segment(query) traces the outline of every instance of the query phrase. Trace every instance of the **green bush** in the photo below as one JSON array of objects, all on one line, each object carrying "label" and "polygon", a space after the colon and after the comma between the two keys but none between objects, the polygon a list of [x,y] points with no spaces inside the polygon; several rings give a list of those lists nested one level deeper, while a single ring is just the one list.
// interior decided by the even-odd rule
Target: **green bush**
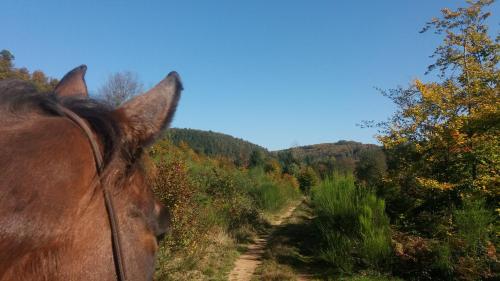
[{"label": "green bush", "polygon": [[307,166],[308,167],[303,167],[299,173],[298,177],[299,185],[300,183],[300,188],[305,194],[309,194],[310,190],[316,185],[317,185],[319,180],[317,175],[316,173],[311,167]]},{"label": "green bush", "polygon": [[389,221],[385,213],[385,202],[377,198],[371,190],[355,187],[353,175],[342,176],[336,175],[324,181],[320,185],[313,189],[312,198],[313,207],[316,214],[315,224],[321,239],[319,247],[321,259],[344,272],[351,272],[356,264],[375,268],[379,268],[385,265],[391,253]]},{"label": "green bush", "polygon": [[262,168],[255,168],[249,171],[249,175],[253,180],[253,184],[248,187],[248,191],[259,208],[265,212],[274,213],[281,210],[293,200],[297,200],[300,196],[298,188],[291,183],[274,179],[264,172]]}]

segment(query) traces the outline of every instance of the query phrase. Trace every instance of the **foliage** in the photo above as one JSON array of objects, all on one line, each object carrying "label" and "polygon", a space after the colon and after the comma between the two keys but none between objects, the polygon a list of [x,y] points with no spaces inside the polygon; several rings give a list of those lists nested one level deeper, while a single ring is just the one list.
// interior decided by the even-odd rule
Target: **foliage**
[{"label": "foliage", "polygon": [[498,278],[497,238],[494,233],[499,223],[498,216],[491,216],[500,201],[500,103],[499,86],[500,36],[491,39],[486,21],[492,14],[486,10],[493,0],[467,1],[467,7],[452,10],[443,8],[441,17],[433,18],[421,32],[432,30],[443,38],[442,44],[436,48],[433,57],[435,61],[428,69],[428,73],[437,71],[438,81],[430,82],[415,80],[410,86],[382,92],[396,104],[398,110],[387,122],[381,123],[382,129],[379,137],[387,157],[387,173],[379,187],[379,193],[385,197],[392,220],[404,233],[395,238],[396,258],[394,269],[413,273],[398,272],[404,277],[414,280],[476,280]]},{"label": "foliage", "polygon": [[329,143],[301,146],[288,149],[279,152],[291,152],[296,159],[302,162],[315,162],[318,160],[322,160],[327,159],[331,157],[338,158],[352,158],[358,160],[361,152],[366,150],[377,149],[378,146],[370,144],[363,144],[358,142],[341,140],[335,143]]},{"label": "foliage", "polygon": [[298,178],[297,177],[299,184],[300,188],[305,194],[309,194],[311,189],[312,188],[316,185],[317,185],[319,181],[318,177],[315,172],[311,167],[307,166],[303,167],[299,173]]},{"label": "foliage", "polygon": [[[357,162],[365,151],[380,150],[377,146],[348,141],[342,141],[332,144],[323,144],[293,148],[289,149],[272,152],[267,151],[266,149],[246,141],[223,134],[207,131],[174,128],[169,130],[165,133],[165,137],[177,145],[184,143],[190,147],[196,152],[212,157],[223,157],[230,160],[239,167],[250,167],[263,166],[267,171],[276,169],[279,165],[282,173],[298,177],[300,172],[303,167],[308,166],[312,167],[318,176],[325,178],[335,172],[353,172]],[[376,156],[381,156],[379,152]]]},{"label": "foliage", "polygon": [[265,172],[270,174],[279,175],[283,173],[282,168],[280,164],[277,159],[272,158],[270,158],[266,160],[263,166]]},{"label": "foliage", "polygon": [[255,150],[250,154],[249,165],[248,165],[250,168],[255,167],[262,167],[264,164],[264,153],[260,150]]},{"label": "foliage", "polygon": [[466,202],[462,208],[453,211],[453,217],[452,226],[444,239],[431,239],[396,231],[393,236],[393,246],[395,250],[394,273],[406,279],[415,280],[485,280],[498,278],[499,263],[495,245],[499,242],[493,237],[492,229],[494,218],[491,212],[486,209],[482,200],[472,200]]},{"label": "foliage", "polygon": [[296,158],[291,150],[284,150],[280,151],[274,152],[280,164],[283,168],[283,172],[292,175],[297,176],[299,172],[300,168],[300,163],[298,159]]},{"label": "foliage", "polygon": [[275,212],[280,211],[283,207],[288,205],[292,201],[299,200],[300,194],[297,181],[292,177],[285,176],[282,178],[271,178],[260,168],[255,168],[248,172],[254,180],[254,183],[250,186],[249,191],[250,194],[254,199],[259,208],[268,212]]},{"label": "foliage", "polygon": [[300,195],[296,179],[287,174],[282,174],[280,165],[276,162],[270,166],[278,165],[266,172],[262,166],[251,169],[239,168],[228,159],[220,157],[208,157],[197,153],[184,142],[177,146],[166,138],[157,142],[149,151],[153,164],[151,170],[154,189],[159,198],[170,210],[172,218],[171,230],[161,243],[157,273],[158,280],[172,280],[170,276],[176,276],[181,272],[185,273],[185,280],[198,279],[223,280],[236,255],[236,243],[250,240],[258,230],[266,225],[260,215],[280,211],[292,201],[299,199]]},{"label": "foliage", "polygon": [[456,237],[464,242],[463,249],[468,255],[476,255],[485,249],[487,243],[490,237],[489,236],[492,230],[491,227],[494,217],[491,212],[484,207],[484,200],[466,200],[462,209],[455,210],[453,213],[454,224],[457,233]]},{"label": "foliage", "polygon": [[398,231],[392,231],[392,241],[394,252],[394,258],[393,273],[407,280],[432,280],[432,278],[438,279],[436,274],[432,274],[433,267],[438,267],[443,268],[448,267],[446,258],[446,254],[444,251],[441,258],[435,260],[433,250],[433,241],[422,237]]},{"label": "foliage", "polygon": [[384,210],[384,201],[376,197],[373,192],[365,188],[355,187],[353,175],[342,176],[334,175],[313,189],[312,200],[314,211],[316,215],[315,224],[321,238],[320,245],[320,257],[326,262],[344,272],[353,272],[355,266],[364,266],[376,268],[383,268],[388,262],[391,252],[389,222]]},{"label": "foliage", "polygon": [[177,145],[185,143],[197,153],[212,157],[223,157],[230,160],[238,166],[242,167],[247,166],[250,160],[250,155],[255,151],[260,151],[264,154],[264,158],[268,158],[269,152],[264,148],[246,141],[227,135],[210,131],[205,131],[190,129],[184,129],[172,128],[165,133],[165,137]]},{"label": "foliage", "polygon": [[135,96],[139,94],[143,91],[143,85],[140,81],[137,74],[133,73],[129,71],[125,71],[121,72],[110,74],[104,84],[99,88],[98,93],[99,97],[107,104],[112,107],[118,107],[126,101]]},{"label": "foliage", "polygon": [[31,74],[27,68],[14,68],[14,61],[15,57],[10,51],[3,49],[5,50],[0,51],[0,80],[5,79],[12,78],[24,80],[32,82],[37,89],[41,92],[49,92],[53,90],[59,81],[46,76],[45,73],[39,70],[35,70]]},{"label": "foliage", "polygon": [[328,178],[333,172],[348,173],[352,173],[354,170],[357,162],[365,151],[377,150],[380,148],[375,145],[365,144],[352,141],[339,141],[335,143],[328,143],[296,147],[279,151],[275,153],[283,167],[285,172],[292,174],[296,164],[299,165],[312,167],[319,176],[323,179]]},{"label": "foliage", "polygon": [[499,198],[500,147],[500,102],[498,92],[500,73],[497,67],[500,57],[499,53],[500,47],[498,37],[494,42],[489,36],[484,22],[490,14],[482,10],[492,1],[475,1],[466,8],[460,8],[455,11],[444,9],[442,18],[433,19],[424,30],[433,29],[439,34],[445,34],[444,42],[435,51],[436,63],[429,67],[429,71],[439,68],[442,81],[427,83],[417,80],[407,89],[400,88],[384,93],[400,107],[391,120],[383,125],[384,131],[379,137],[388,153],[391,164],[390,180],[402,184],[410,178],[416,179],[411,188],[421,194],[428,193],[448,193],[449,201],[442,206],[447,207],[454,200],[461,200],[456,196],[464,192],[480,193],[491,198]]},{"label": "foliage", "polygon": [[356,167],[354,172],[358,183],[364,186],[370,186],[372,187],[379,186],[382,180],[385,175],[387,169],[386,158],[384,153],[380,150],[366,150],[361,153],[359,161],[356,163]]},{"label": "foliage", "polygon": [[[454,276],[462,280],[473,280],[491,278],[494,276],[499,277],[499,265],[495,245],[499,241],[493,237],[493,225],[494,217],[491,211],[485,208],[483,200],[468,200],[463,203],[463,208],[454,211],[453,214],[455,233],[449,240],[449,244],[450,252],[448,260],[452,262],[452,264],[456,264]],[[494,273],[495,266],[497,271]]]},{"label": "foliage", "polygon": [[164,158],[156,164],[153,188],[156,196],[169,210],[171,217],[171,225],[169,234],[169,238],[165,240],[169,247],[176,248],[186,248],[192,246],[199,234],[197,228],[194,224],[194,219],[198,210],[192,207],[194,202],[193,196],[195,191],[193,186],[188,177],[186,165],[182,160],[174,159],[168,160]]}]

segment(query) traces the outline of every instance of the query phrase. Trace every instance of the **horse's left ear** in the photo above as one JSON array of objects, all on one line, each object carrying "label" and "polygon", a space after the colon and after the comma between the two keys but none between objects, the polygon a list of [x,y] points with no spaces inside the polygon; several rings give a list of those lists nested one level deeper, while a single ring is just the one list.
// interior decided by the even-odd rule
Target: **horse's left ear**
[{"label": "horse's left ear", "polygon": [[134,148],[139,146],[143,147],[153,142],[163,129],[169,125],[173,118],[183,87],[179,75],[175,72],[171,72],[159,83],[155,87],[143,94],[135,97],[116,109],[114,113],[120,124],[127,142]]},{"label": "horse's left ear", "polygon": [[87,69],[87,65],[82,65],[75,68],[66,74],[58,84],[55,88],[55,92],[58,96],[67,97],[73,96],[76,97],[88,97],[88,93],[87,88],[84,77]]}]

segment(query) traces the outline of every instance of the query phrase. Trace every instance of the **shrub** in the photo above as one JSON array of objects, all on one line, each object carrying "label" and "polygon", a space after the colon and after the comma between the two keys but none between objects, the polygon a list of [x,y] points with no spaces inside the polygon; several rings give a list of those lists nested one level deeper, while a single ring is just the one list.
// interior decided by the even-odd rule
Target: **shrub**
[{"label": "shrub", "polygon": [[321,239],[319,247],[321,259],[344,272],[352,272],[354,265],[365,265],[369,267],[378,268],[384,265],[387,261],[391,252],[389,222],[384,210],[385,206],[384,201],[377,198],[370,190],[357,188],[354,183],[353,175],[342,176],[336,175],[323,182],[313,190],[312,199],[313,207],[316,214],[315,224]]},{"label": "shrub", "polygon": [[490,223],[491,224],[494,218],[490,212],[484,207],[484,200],[465,200],[462,209],[454,211],[454,222],[457,232],[457,237],[464,242],[466,253],[470,255],[477,255],[484,251],[486,246],[486,241],[488,241],[489,235],[492,231]]},{"label": "shrub", "polygon": [[270,213],[274,213],[283,209],[291,200],[296,200],[300,197],[300,193],[297,187],[297,183],[288,175],[277,177],[276,176],[271,177],[271,174],[265,174],[262,168],[255,168],[249,171],[249,176],[253,179],[253,183],[248,187],[248,191],[259,208],[264,211]]},{"label": "shrub", "polygon": [[153,189],[156,196],[167,208],[170,212],[171,218],[170,230],[164,242],[173,248],[179,248],[191,246],[198,235],[197,227],[193,223],[197,212],[193,198],[195,191],[188,178],[187,171],[184,163],[179,160],[172,160],[168,162],[166,161],[159,162],[156,166],[156,173],[153,184]]},{"label": "shrub", "polygon": [[493,224],[494,218],[481,199],[469,199],[463,202],[462,208],[453,211],[449,221],[450,227],[444,237],[425,238],[396,231],[393,238],[396,257],[394,267],[394,272],[402,277],[412,280],[492,280],[498,279],[498,258],[496,252]]},{"label": "shrub", "polygon": [[498,277],[498,273],[494,274],[494,266],[498,267],[498,259],[495,249],[491,240],[494,239],[493,228],[492,222],[494,221],[494,217],[490,211],[486,209],[484,200],[480,199],[465,199],[463,203],[463,207],[453,212],[454,223],[456,234],[453,238],[451,246],[454,253],[455,264],[454,268],[455,270],[454,274],[456,278],[463,280],[476,280],[489,278]]}]

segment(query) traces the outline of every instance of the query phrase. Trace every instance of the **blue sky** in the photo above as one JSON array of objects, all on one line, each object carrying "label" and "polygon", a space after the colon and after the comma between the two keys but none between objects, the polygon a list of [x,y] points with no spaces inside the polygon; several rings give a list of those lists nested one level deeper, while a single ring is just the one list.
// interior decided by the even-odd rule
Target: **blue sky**
[{"label": "blue sky", "polygon": [[[32,70],[41,69],[51,76],[59,78],[76,65],[88,64],[87,81],[90,91],[96,91],[110,73],[125,70],[136,72],[146,87],[152,86],[173,69],[182,75],[185,88],[173,126],[218,131],[248,140],[273,150],[289,147],[293,144],[303,145],[348,139],[375,144],[375,130],[356,127],[363,120],[385,120],[395,110],[390,102],[376,91],[375,87],[387,89],[406,84],[416,78],[423,78],[426,67],[432,62],[429,57],[441,39],[432,33],[418,34],[419,30],[444,7],[453,8],[465,2],[456,0],[442,0],[404,1],[398,0],[360,1],[157,1],[16,1],[2,1],[2,16],[0,20],[0,49],[8,49],[16,56],[16,66],[25,66]],[[498,11],[498,2],[492,9]],[[493,16],[498,19],[498,12]]]}]

